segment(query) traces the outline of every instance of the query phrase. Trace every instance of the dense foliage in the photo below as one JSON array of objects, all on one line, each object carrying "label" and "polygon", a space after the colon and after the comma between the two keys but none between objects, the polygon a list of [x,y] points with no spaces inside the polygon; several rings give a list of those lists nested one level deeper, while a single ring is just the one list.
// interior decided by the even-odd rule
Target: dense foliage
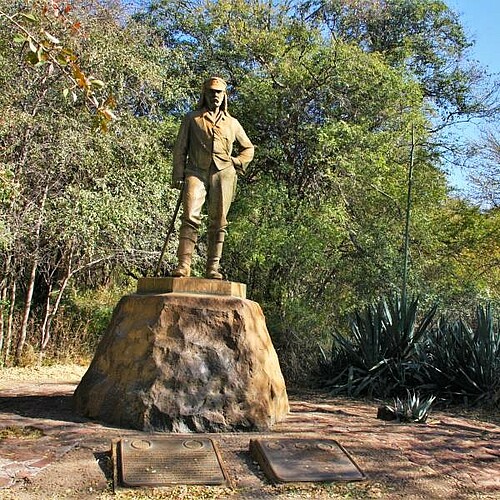
[{"label": "dense foliage", "polygon": [[[313,0],[274,3],[255,0],[186,1],[160,0],[142,3],[143,9],[130,18],[117,0],[78,1],[0,0],[1,119],[0,226],[1,281],[0,362],[21,362],[29,344],[38,352],[63,348],[69,326],[76,331],[98,331],[110,304],[99,304],[103,287],[125,289],[130,279],[147,273],[155,264],[176,195],[169,187],[170,153],[180,117],[197,102],[201,80],[214,73],[230,83],[230,112],[238,118],[257,147],[256,157],[240,182],[222,266],[227,277],[247,283],[250,297],[262,305],[287,378],[300,381],[315,362],[318,346],[328,343],[331,331],[342,331],[345,316],[379,296],[401,289],[410,152],[414,146],[410,227],[408,288],[430,303],[439,300],[448,311],[457,311],[483,300],[498,300],[500,287],[498,227],[500,214],[495,208],[485,210],[451,195],[442,169],[445,151],[452,148],[441,131],[456,120],[495,113],[495,94],[484,73],[466,59],[469,42],[455,14],[440,0],[405,1]],[[167,251],[165,272],[173,262],[174,241]],[[82,327],[82,309],[88,313]],[[205,251],[202,239],[197,251]]]},{"label": "dense foliage", "polygon": [[[410,389],[435,396],[475,404],[479,402],[498,405],[500,401],[500,323],[492,311],[491,306],[477,308],[476,315],[472,324],[462,319],[453,321],[444,317],[435,323],[431,323],[437,307],[430,309],[417,325],[416,320],[418,300],[406,301],[396,298],[391,300],[384,299],[357,312],[351,320],[349,335],[334,332],[330,351],[323,354],[317,375],[320,386],[329,388],[333,393],[354,396],[366,395],[379,397],[400,396]],[[416,407],[420,407],[413,392]]]},{"label": "dense foliage", "polygon": [[[2,119],[0,128],[2,158],[0,207],[2,214],[0,243],[2,274],[0,291],[3,303],[1,327],[4,359],[14,350],[16,359],[21,360],[26,339],[38,349],[44,350],[50,343],[51,327],[70,284],[81,289],[92,288],[107,282],[119,265],[124,266],[130,272],[137,268],[144,269],[153,258],[153,252],[161,236],[150,229],[161,224],[165,217],[170,195],[166,189],[169,170],[168,161],[169,154],[163,143],[175,133],[172,120],[166,119],[156,123],[140,116],[138,109],[156,105],[153,95],[169,82],[161,64],[163,55],[143,27],[131,22],[123,29],[119,19],[119,12],[102,7],[99,2],[90,12],[88,2],[73,2],[71,10],[63,3],[55,10],[45,10],[46,2],[35,1],[24,8],[6,1],[1,4],[1,15],[13,21],[1,24],[2,90],[0,101]],[[32,62],[32,43],[15,38],[23,21],[27,33],[37,39],[42,32],[59,41],[60,53],[78,54],[79,68],[70,68],[63,60],[59,65],[51,64],[50,60]],[[74,83],[76,78],[89,79],[91,74],[100,74],[106,96],[101,99],[120,102],[117,120],[111,133],[105,134],[95,131],[95,125],[104,125],[97,110],[88,105],[89,97],[96,100],[102,97]],[[65,14],[65,23],[59,20]],[[50,2],[51,8],[59,4]]]}]

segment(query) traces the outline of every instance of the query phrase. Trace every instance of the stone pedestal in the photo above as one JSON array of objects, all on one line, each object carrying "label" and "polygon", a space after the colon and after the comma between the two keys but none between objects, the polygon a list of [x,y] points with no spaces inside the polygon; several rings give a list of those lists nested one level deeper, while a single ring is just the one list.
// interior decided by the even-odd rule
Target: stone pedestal
[{"label": "stone pedestal", "polygon": [[196,293],[143,293],[123,297],[116,307],[109,327],[98,347],[92,363],[73,395],[77,413],[115,425],[148,431],[199,432],[268,430],[275,422],[284,419],[289,410],[285,384],[260,306],[255,302],[230,295]]}]

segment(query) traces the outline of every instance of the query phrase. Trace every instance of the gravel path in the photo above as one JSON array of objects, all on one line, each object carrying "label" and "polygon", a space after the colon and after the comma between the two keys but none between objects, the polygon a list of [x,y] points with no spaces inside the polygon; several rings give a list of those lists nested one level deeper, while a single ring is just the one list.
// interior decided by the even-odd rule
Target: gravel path
[{"label": "gravel path", "polygon": [[[402,425],[376,419],[376,405],[342,398],[333,398],[317,393],[290,393],[291,413],[287,419],[273,428],[273,432],[265,434],[209,434],[219,448],[233,488],[180,486],[158,490],[122,491],[113,496],[110,484],[110,444],[112,439],[147,435],[134,430],[114,428],[79,417],[72,410],[71,395],[86,368],[80,366],[56,366],[38,369],[9,369],[0,371],[0,500],[75,498],[82,499],[141,498],[247,498],[251,499],[328,498],[374,498],[401,499],[464,498],[500,499],[500,426],[478,420],[442,413],[435,413],[426,425]],[[354,483],[293,483],[281,485],[271,485],[248,453],[249,440],[259,437],[332,438],[344,446],[367,476],[367,480]]]}]

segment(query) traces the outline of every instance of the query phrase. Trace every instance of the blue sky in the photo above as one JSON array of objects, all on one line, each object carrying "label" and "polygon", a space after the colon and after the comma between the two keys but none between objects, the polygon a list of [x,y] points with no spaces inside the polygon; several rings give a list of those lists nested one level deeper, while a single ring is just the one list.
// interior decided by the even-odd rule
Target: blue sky
[{"label": "blue sky", "polygon": [[466,31],[476,42],[472,51],[473,57],[486,66],[493,72],[500,72],[500,59],[499,55],[500,37],[500,0],[445,0],[447,4],[451,9],[459,14]]},{"label": "blue sky", "polygon": [[[460,15],[460,19],[470,39],[476,41],[470,52],[471,58],[476,60],[491,73],[495,73],[500,74],[500,0],[445,0],[446,4],[455,12]],[[453,171],[449,177],[451,184],[460,189],[466,186],[465,173],[458,171]],[[461,130],[468,136],[472,138],[479,136],[482,124],[479,123],[465,127]]]}]

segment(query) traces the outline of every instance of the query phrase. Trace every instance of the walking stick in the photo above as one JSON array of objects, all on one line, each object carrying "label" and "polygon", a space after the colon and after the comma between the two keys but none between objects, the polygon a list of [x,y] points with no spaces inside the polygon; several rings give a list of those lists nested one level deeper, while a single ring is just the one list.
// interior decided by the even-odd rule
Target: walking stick
[{"label": "walking stick", "polygon": [[183,194],[183,188],[181,188],[178,198],[166,236],[161,253],[157,263],[154,276],[158,278],[161,262],[163,258],[171,236],[174,230],[175,222],[182,202]]}]

